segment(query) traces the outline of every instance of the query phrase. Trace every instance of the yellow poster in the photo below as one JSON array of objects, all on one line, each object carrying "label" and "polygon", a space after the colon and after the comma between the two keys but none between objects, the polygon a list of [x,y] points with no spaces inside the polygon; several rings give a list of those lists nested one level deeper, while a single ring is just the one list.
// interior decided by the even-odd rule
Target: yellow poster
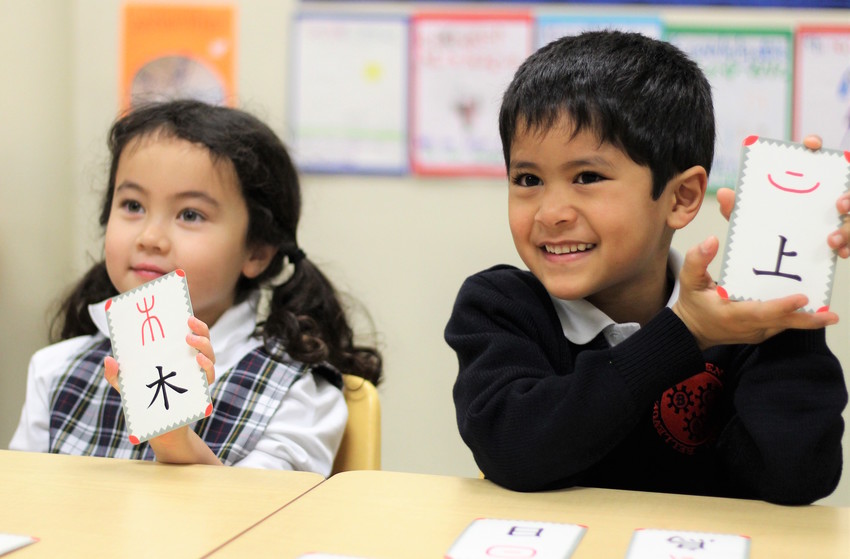
[{"label": "yellow poster", "polygon": [[147,102],[178,98],[192,98],[223,105],[234,105],[236,97],[235,74],[235,9],[230,6],[201,6],[137,5],[129,4],[124,7],[123,52],[123,64],[120,87],[122,108],[126,108]]}]

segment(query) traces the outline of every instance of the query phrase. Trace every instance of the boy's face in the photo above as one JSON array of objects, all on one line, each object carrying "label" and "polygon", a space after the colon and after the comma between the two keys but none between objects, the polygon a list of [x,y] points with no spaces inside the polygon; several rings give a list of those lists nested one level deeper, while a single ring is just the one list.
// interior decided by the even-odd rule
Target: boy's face
[{"label": "boy's face", "polygon": [[568,121],[562,119],[557,125],[542,133],[519,127],[511,146],[509,170],[509,221],[514,242],[521,259],[554,297],[568,300],[584,298],[618,322],[639,321],[653,314],[666,303],[666,263],[673,230],[665,223],[673,205],[667,189],[657,201],[651,198],[652,177],[649,168],[636,163],[623,151],[609,143],[600,144],[591,130],[584,130],[574,137]]}]

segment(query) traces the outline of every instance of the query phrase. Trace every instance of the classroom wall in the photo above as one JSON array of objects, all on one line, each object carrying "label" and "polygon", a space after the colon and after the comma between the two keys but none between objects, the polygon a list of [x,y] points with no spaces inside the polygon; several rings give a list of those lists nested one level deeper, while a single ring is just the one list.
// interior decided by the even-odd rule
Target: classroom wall
[{"label": "classroom wall", "polygon": [[[16,425],[24,395],[27,363],[32,352],[46,343],[46,313],[58,292],[100,255],[97,207],[108,164],[104,136],[118,109],[121,0],[0,0],[0,60],[4,86],[0,91],[0,124],[3,130],[0,163],[0,352],[6,365],[0,383],[0,445],[6,445]],[[520,265],[508,233],[505,180],[495,179],[305,175],[300,244],[337,284],[369,310],[385,358],[386,380],[380,389],[383,409],[383,467],[391,470],[474,476],[478,470],[457,433],[451,395],[457,360],[441,338],[457,290],[466,276],[498,262]],[[238,7],[238,87],[241,106],[264,118],[283,138],[287,136],[288,21],[299,5],[295,0],[244,0],[232,2]],[[661,14],[672,23],[786,24],[806,21],[850,23],[850,11],[606,6],[630,14]],[[850,370],[850,262],[839,263],[833,307],[845,321],[829,329],[827,337],[846,369]],[[673,245],[683,251],[713,233],[724,239],[727,224],[719,215],[716,200],[709,195],[697,220],[675,237]],[[408,3],[326,3],[325,9],[406,12]],[[838,491],[824,502],[850,506],[850,474],[845,476]],[[551,13],[599,13],[598,8],[573,4],[544,6]],[[845,435],[845,462],[850,463],[850,435]],[[419,3],[444,10],[455,5]],[[481,10],[481,3],[464,6]]]}]

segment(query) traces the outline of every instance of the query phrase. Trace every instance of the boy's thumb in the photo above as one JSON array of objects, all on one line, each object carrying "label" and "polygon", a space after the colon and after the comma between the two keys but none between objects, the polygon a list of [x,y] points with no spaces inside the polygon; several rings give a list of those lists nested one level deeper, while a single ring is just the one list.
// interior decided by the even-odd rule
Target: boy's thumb
[{"label": "boy's thumb", "polygon": [[697,289],[706,287],[711,283],[711,279],[707,271],[708,266],[717,254],[719,243],[717,237],[711,236],[698,245],[690,249],[686,254],[682,269],[680,276],[680,280]]}]

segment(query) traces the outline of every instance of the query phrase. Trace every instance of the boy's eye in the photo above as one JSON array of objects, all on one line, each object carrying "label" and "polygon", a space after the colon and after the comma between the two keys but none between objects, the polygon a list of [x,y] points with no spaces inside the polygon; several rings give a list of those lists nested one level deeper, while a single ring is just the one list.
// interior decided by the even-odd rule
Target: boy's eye
[{"label": "boy's eye", "polygon": [[199,222],[204,220],[204,216],[199,212],[195,210],[191,209],[186,209],[180,212],[180,219],[187,222]]},{"label": "boy's eye", "polygon": [[576,184],[590,184],[598,182],[604,180],[604,177],[598,174],[591,172],[583,172],[578,175],[575,179]]},{"label": "boy's eye", "polygon": [[534,175],[530,174],[521,174],[514,177],[513,183],[519,186],[525,187],[529,187],[540,186],[542,182],[540,178]]}]

